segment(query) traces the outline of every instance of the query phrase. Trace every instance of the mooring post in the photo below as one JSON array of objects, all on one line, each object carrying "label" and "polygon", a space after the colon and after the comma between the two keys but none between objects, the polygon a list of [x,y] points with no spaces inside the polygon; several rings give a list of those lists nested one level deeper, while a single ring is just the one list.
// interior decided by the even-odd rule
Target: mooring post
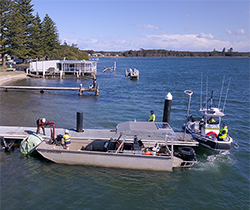
[{"label": "mooring post", "polygon": [[43,78],[45,78],[45,69],[43,69]]},{"label": "mooring post", "polygon": [[80,84],[79,93],[80,96],[82,96],[82,84]]},{"label": "mooring post", "polygon": [[83,132],[83,112],[77,112],[77,127],[76,131],[79,132]]},{"label": "mooring post", "polygon": [[114,73],[116,70],[116,62],[114,62]]},{"label": "mooring post", "polygon": [[173,98],[170,92],[165,96],[164,111],[163,118],[163,122],[165,122],[170,123],[170,119],[171,109],[172,98]]},{"label": "mooring post", "polygon": [[99,84],[97,84],[95,94],[97,96],[99,96]]},{"label": "mooring post", "polygon": [[61,69],[59,73],[60,73],[60,79],[64,78],[63,77],[63,71]]}]

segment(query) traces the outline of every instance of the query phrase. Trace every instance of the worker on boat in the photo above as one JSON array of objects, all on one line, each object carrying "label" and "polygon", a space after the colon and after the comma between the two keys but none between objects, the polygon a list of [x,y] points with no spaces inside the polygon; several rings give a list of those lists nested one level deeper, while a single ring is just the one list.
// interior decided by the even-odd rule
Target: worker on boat
[{"label": "worker on boat", "polygon": [[150,114],[148,121],[153,122],[155,122],[155,115],[153,110],[150,111],[151,116]]},{"label": "worker on boat", "polygon": [[63,148],[69,150],[69,147],[71,143],[70,134],[69,136],[69,132],[66,128],[65,132],[65,136],[64,134],[63,138],[64,141]]},{"label": "worker on boat", "polygon": [[227,126],[225,123],[223,124],[218,136],[218,140],[221,141],[225,140],[227,136],[228,130]]},{"label": "worker on boat", "polygon": [[210,117],[210,119],[208,121],[209,124],[213,124],[216,123],[216,122],[213,117]]},{"label": "worker on boat", "polygon": [[39,118],[36,122],[37,126],[37,129],[36,134],[40,133],[40,129],[41,127],[43,131],[43,135],[45,135],[44,122],[45,124],[46,120],[45,118]]}]

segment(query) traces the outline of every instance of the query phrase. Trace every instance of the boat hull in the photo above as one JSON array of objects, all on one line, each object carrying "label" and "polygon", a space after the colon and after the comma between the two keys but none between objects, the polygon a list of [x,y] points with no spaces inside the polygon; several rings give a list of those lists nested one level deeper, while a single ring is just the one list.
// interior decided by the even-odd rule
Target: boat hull
[{"label": "boat hull", "polygon": [[197,134],[192,134],[193,138],[194,138],[203,146],[213,150],[230,150],[232,147],[233,142],[231,137],[228,136],[228,141],[220,141],[213,139],[207,138]]},{"label": "boat hull", "polygon": [[172,171],[174,167],[190,167],[185,164],[192,161],[184,161],[181,159],[176,157],[172,157],[168,155],[155,156],[151,155],[143,155],[141,151],[128,151],[121,153],[116,153],[113,151],[102,152],[98,151],[74,150],[70,150],[62,149],[62,147],[48,144],[44,140],[36,149],[43,157],[56,163],[74,165],[86,165],[104,167],[120,168],[129,169],[154,170],[152,171]]},{"label": "boat hull", "polygon": [[20,145],[20,152],[23,154],[29,154],[33,153],[38,145],[42,142],[43,142],[43,138],[35,134],[32,134],[24,138]]},{"label": "boat hull", "polygon": [[[233,142],[233,140],[228,134],[226,139],[222,141],[220,141],[215,137],[210,137],[212,136],[206,137],[200,134],[200,132],[197,133],[192,130],[191,127],[196,127],[191,125],[197,122],[190,123],[192,122],[188,122],[187,127],[187,132],[189,132],[192,136],[193,138],[199,142],[199,144],[207,148],[214,150],[222,151],[225,150],[229,150],[232,148]],[[185,124],[184,123],[183,128],[185,128]],[[198,131],[197,128],[196,131]]]}]

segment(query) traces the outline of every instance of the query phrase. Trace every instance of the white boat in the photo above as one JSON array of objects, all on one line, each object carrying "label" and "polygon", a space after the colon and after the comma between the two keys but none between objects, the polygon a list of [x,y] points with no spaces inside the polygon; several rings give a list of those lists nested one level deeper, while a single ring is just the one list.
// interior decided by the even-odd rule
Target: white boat
[{"label": "white boat", "polygon": [[[170,126],[166,123],[136,122],[125,122],[117,125],[116,131],[120,134],[119,138],[107,140],[86,138],[86,139],[77,140],[71,139],[71,144],[69,150],[63,149],[60,143],[52,144],[44,140],[36,149],[43,157],[56,163],[79,165],[87,165],[103,167],[149,170],[160,171],[171,171],[176,167],[192,167],[196,161],[194,150],[190,147],[185,147],[181,149],[176,154],[173,150],[173,144],[168,146],[167,141],[173,142],[174,132]],[[165,136],[165,143],[160,143],[156,140],[149,140],[145,141],[137,138],[147,134],[148,140],[148,136],[163,135]]]},{"label": "white boat", "polygon": [[131,69],[127,70],[126,69],[125,76],[130,78],[130,80],[139,80],[139,69],[138,71],[135,67],[134,71],[130,68]]},{"label": "white boat", "polygon": [[29,135],[23,139],[20,145],[20,152],[23,154],[31,154],[34,150],[35,152],[36,147],[44,140],[43,138],[35,134],[30,134],[32,135]]},{"label": "white boat", "polygon": [[[183,124],[183,129],[186,129],[193,137],[195,139],[199,142],[199,144],[210,149],[215,150],[221,151],[226,150],[230,150],[233,144],[233,140],[227,133],[227,135],[225,139],[219,139],[217,138],[219,134],[221,125],[221,118],[226,115],[224,113],[221,109],[214,107],[212,107],[213,99],[213,90],[210,98],[205,105],[210,101],[210,107],[208,108],[204,108],[204,107],[199,110],[203,117],[201,118],[193,118],[192,116],[188,117],[188,119],[184,125]],[[214,122],[210,122],[210,121],[211,116],[214,120]]]}]

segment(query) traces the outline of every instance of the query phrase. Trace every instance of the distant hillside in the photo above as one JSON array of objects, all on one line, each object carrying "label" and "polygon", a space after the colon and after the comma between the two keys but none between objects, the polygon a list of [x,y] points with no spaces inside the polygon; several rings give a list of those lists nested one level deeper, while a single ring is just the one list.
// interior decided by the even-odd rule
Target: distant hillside
[{"label": "distant hillside", "polygon": [[248,57],[250,56],[250,52],[233,52],[233,50],[231,47],[226,53],[225,51],[225,47],[221,52],[215,50],[211,52],[200,52],[180,51],[165,50],[161,49],[155,50],[156,49],[150,50],[143,50],[145,49],[137,50],[132,50],[121,52],[115,52],[95,51],[84,51],[86,52],[90,55],[99,54],[97,55],[110,56],[131,57],[224,57],[228,56],[233,57]]}]

